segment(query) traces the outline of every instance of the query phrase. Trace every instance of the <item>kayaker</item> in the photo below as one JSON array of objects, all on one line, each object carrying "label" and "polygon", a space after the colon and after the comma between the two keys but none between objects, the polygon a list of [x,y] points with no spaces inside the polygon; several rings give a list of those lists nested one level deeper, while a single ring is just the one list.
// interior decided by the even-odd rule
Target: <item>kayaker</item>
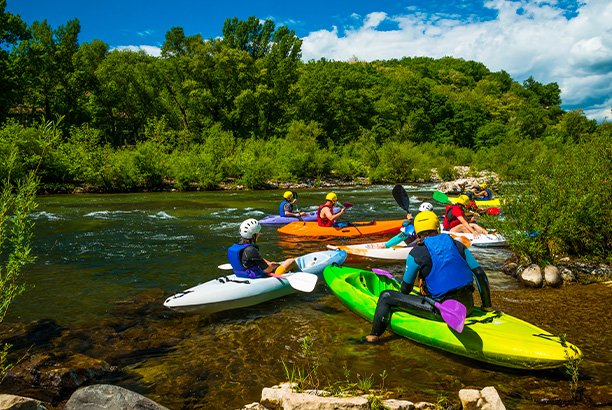
[{"label": "kayaker", "polygon": [[[386,249],[394,247],[403,242],[408,246],[413,246],[412,242],[417,239],[417,235],[414,228],[413,221],[413,217],[412,213],[408,213],[406,220],[402,223],[402,227],[400,233],[385,243],[378,246],[382,249]],[[432,211],[434,206],[428,202],[423,202],[419,208],[419,212]]]},{"label": "kayaker", "polygon": [[438,302],[453,299],[465,305],[468,317],[472,312],[474,305],[472,293],[474,292],[473,281],[475,277],[482,302],[482,308],[486,311],[493,311],[490,296],[490,290],[486,274],[465,245],[452,239],[449,234],[439,233],[440,222],[434,212],[426,211],[418,214],[415,219],[414,224],[419,240],[407,257],[406,266],[401,286],[401,291],[387,290],[380,294],[375,312],[371,334],[365,337],[367,342],[377,342],[389,323],[393,311],[400,310],[415,314],[419,316],[435,318],[440,315],[438,309],[420,295],[411,294],[415,280],[419,279],[421,293]]},{"label": "kayaker", "polygon": [[486,183],[482,183],[481,185],[480,183],[480,191],[473,190],[473,195],[477,197],[476,199],[482,201],[488,201],[493,199],[493,194],[491,190],[487,188],[487,184]]},{"label": "kayaker", "polygon": [[326,195],[326,202],[318,207],[317,216],[317,221],[319,226],[325,227],[329,227],[336,226],[338,218],[345,212],[345,208],[343,208],[338,212],[334,214],[333,209],[334,204],[337,202],[337,194],[331,192]]},{"label": "kayaker", "polygon": [[229,261],[237,277],[241,277],[253,279],[263,277],[281,275],[292,270],[300,270],[294,259],[288,259],[281,263],[270,262],[263,258],[259,251],[259,247],[256,242],[260,235],[261,226],[256,219],[251,218],[244,221],[240,226],[239,230],[241,237],[238,241],[229,248],[227,252]]},{"label": "kayaker", "polygon": [[297,217],[297,218],[308,215],[307,213],[298,211],[294,212],[294,205],[297,201],[297,194],[295,194],[291,191],[286,191],[283,196],[284,200],[280,203],[280,217]]},{"label": "kayaker", "polygon": [[475,222],[477,214],[474,215],[468,219],[466,215],[466,208],[470,205],[470,201],[468,195],[461,195],[459,197],[454,205],[448,205],[444,216],[443,227],[446,231],[462,233],[472,233],[476,239],[481,234],[486,234],[489,232]]}]

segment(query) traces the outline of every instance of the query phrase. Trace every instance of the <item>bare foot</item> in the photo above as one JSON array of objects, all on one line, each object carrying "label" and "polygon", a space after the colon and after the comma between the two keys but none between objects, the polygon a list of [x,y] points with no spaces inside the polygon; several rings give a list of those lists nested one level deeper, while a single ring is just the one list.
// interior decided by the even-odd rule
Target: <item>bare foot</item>
[{"label": "bare foot", "polygon": [[379,337],[375,335],[368,335],[365,337],[365,341],[369,343],[378,343],[379,341]]}]

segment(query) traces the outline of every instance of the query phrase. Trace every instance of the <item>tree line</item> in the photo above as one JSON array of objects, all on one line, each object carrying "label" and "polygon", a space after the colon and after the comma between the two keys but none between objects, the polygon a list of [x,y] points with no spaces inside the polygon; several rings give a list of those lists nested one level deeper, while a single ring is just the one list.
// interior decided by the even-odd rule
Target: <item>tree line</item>
[{"label": "tree line", "polygon": [[[226,19],[221,37],[212,39],[186,35],[181,27],[170,27],[158,58],[140,51],[112,50],[101,40],[79,43],[80,24],[77,18],[53,29],[46,21],[26,25],[19,16],[6,12],[6,0],[0,0],[0,122],[1,156],[17,155],[23,173],[40,159],[39,129],[52,119],[61,134],[48,149],[39,173],[44,184],[91,184],[110,191],[153,187],[171,179],[182,190],[195,184],[212,189],[222,179],[233,178],[250,187],[259,187],[268,179],[291,180],[329,176],[366,177],[372,182],[429,179],[432,168],[441,168],[443,177],[452,178],[452,165],[467,165],[494,170],[509,178],[520,177],[524,163],[545,154],[558,155],[560,146],[575,144],[604,132],[606,127],[586,118],[581,110],[566,112],[561,107],[560,89],[556,83],[542,84],[531,77],[520,84],[505,71],[491,72],[484,64],[450,57],[440,58],[416,57],[368,62],[361,61],[301,60],[301,41],[290,28],[252,17],[246,20]],[[9,169],[0,167],[0,176],[7,175]]]}]

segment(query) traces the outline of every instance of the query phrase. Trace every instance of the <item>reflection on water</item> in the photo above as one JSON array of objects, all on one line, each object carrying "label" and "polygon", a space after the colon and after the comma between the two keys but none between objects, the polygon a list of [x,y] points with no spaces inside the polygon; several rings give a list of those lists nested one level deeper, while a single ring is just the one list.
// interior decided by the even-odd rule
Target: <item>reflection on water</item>
[{"label": "reflection on water", "polygon": [[[370,324],[342,306],[323,283],[311,293],[298,293],[249,308],[219,313],[206,317],[182,315],[165,309],[161,303],[172,293],[216,277],[220,273],[215,266],[226,262],[226,248],[237,239],[238,226],[247,217],[259,218],[277,212],[282,192],[276,191],[44,196],[37,212],[34,251],[39,258],[24,276],[29,288],[11,307],[4,324],[50,318],[66,329],[56,339],[33,348],[32,353],[46,349],[84,354],[120,367],[104,381],[136,390],[172,409],[204,409],[235,408],[258,399],[262,388],[287,379],[282,364],[305,363],[300,344],[305,337],[313,337],[322,383],[345,380],[344,367],[350,369],[350,378],[369,376],[379,385],[381,372],[387,371],[386,387],[401,391],[407,400],[436,402],[443,396],[455,402],[458,389],[496,386],[508,408],[539,408],[541,398],[568,397],[568,381],[561,370],[532,373],[498,368],[426,347],[387,332],[381,344],[373,346],[361,343],[362,337],[370,332]],[[607,325],[612,318],[606,305],[612,294],[612,288],[605,284],[536,290],[524,289],[498,270],[509,255],[504,248],[471,248],[489,275],[494,306],[556,334],[566,333],[569,340],[581,348],[585,356],[582,385],[604,397],[610,393],[612,344]],[[345,220],[402,219],[406,213],[392,200],[391,186],[334,189],[340,201],[356,204],[346,212]],[[390,236],[359,238],[300,238],[280,235],[274,227],[263,227],[259,244],[266,259],[276,260],[324,249],[328,243],[344,244],[386,241]],[[381,267],[401,278],[404,263],[350,258],[346,264],[366,269]],[[312,211],[323,201],[327,190],[299,190],[299,210]],[[416,214],[418,201],[430,199],[435,186],[406,187]],[[435,213],[442,214],[444,206],[433,201]]]}]

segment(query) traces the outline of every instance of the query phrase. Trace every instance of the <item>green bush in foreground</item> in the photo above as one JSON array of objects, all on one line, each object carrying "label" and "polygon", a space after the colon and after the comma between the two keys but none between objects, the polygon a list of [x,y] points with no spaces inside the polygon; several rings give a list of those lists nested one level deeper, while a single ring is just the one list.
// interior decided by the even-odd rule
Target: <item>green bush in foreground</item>
[{"label": "green bush in foreground", "polygon": [[612,258],[612,169],[612,133],[608,131],[577,144],[567,146],[563,155],[555,159],[541,159],[533,161],[525,171],[524,180],[520,182],[509,182],[504,185],[504,219],[490,221],[499,231],[506,236],[510,247],[528,262],[542,264],[553,262],[559,256],[567,255],[611,262]]}]

